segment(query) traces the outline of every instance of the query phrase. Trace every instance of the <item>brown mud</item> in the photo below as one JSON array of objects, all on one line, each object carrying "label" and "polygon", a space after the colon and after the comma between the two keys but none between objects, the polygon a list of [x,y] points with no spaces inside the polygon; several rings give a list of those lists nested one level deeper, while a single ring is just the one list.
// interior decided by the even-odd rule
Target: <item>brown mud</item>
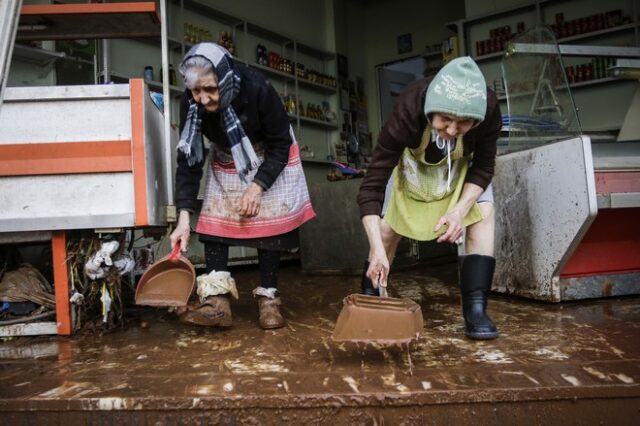
[{"label": "brown mud", "polygon": [[257,301],[251,298],[251,289],[257,286],[257,269],[234,273],[241,299],[232,303],[234,326],[229,330],[219,330],[183,325],[165,309],[144,308],[137,324],[105,336],[17,338],[0,344],[0,416],[10,424],[26,422],[52,424],[76,422],[99,424],[447,424],[485,419],[481,424],[535,424],[585,421],[609,424],[633,424],[640,414],[640,297],[614,298],[556,305],[506,297],[492,297],[488,308],[502,335],[493,341],[473,341],[464,337],[455,266],[394,273],[389,296],[412,299],[420,305],[425,324],[418,340],[410,345],[411,359],[404,348],[336,343],[330,339],[345,295],[359,291],[359,277],[302,275],[296,267],[284,268],[279,278],[286,328],[264,332],[258,325]]}]

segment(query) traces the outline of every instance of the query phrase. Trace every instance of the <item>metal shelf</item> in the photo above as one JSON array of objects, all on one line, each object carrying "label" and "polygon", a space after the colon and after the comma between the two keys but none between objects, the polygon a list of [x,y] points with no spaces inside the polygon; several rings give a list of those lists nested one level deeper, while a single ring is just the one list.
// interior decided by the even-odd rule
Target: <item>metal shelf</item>
[{"label": "metal shelf", "polygon": [[13,58],[22,60],[26,62],[34,63],[43,66],[54,62],[59,59],[63,58],[67,55],[63,52],[52,51],[44,49],[19,44],[15,44],[13,51]]},{"label": "metal shelf", "polygon": [[[274,76],[279,78],[293,82],[296,80],[295,76],[291,74],[287,73],[262,65],[254,63],[249,63],[248,66],[255,68],[263,72],[268,75]],[[309,80],[298,78],[297,80],[299,85],[319,91],[326,93],[333,94],[337,92],[337,88],[332,87],[313,82]]]},{"label": "metal shelf", "polygon": [[333,94],[337,93],[337,88],[313,82],[309,80],[299,78],[298,81],[299,85],[305,86],[309,88],[315,89],[329,94]]},{"label": "metal shelf", "polygon": [[247,65],[250,67],[255,68],[259,70],[268,75],[274,76],[287,80],[295,81],[295,77],[291,74],[280,71],[273,68],[255,63],[248,63]]},{"label": "metal shelf", "polygon": [[[569,37],[562,38],[557,40],[558,44],[561,44],[574,41],[587,39],[589,38],[631,30],[635,28],[635,24],[625,24],[627,25],[622,25],[591,32],[576,35]],[[475,62],[480,62],[502,57],[504,53],[503,51],[493,53],[474,57]]]},{"label": "metal shelf", "polygon": [[[309,118],[307,117],[299,116],[300,123],[324,128],[334,130],[338,128],[337,124],[321,120]],[[294,114],[287,114],[291,121],[296,121],[298,118],[298,116]]]},{"label": "metal shelf", "polygon": [[[569,87],[573,89],[590,86],[610,83],[615,82],[624,82],[629,80],[611,77],[605,77],[607,78],[594,79],[580,82],[576,83],[570,83]],[[522,93],[517,97],[531,95],[535,92],[525,92]],[[506,100],[506,96],[498,96],[497,98],[501,101]]]},{"label": "metal shelf", "polygon": [[[145,79],[144,81],[148,86],[153,88],[162,90],[163,88],[163,83],[158,81],[151,80]],[[173,85],[169,85],[169,89],[171,94],[178,95],[182,95],[183,91],[184,93],[184,88],[179,86]]]},{"label": "metal shelf", "polygon": [[558,39],[559,44],[573,41],[586,39],[599,36],[630,30],[635,28],[635,24],[631,23],[632,24],[621,25],[613,27],[606,28],[601,30],[584,33],[568,37]]},{"label": "metal shelf", "polygon": [[109,3],[28,5],[22,6],[16,40],[52,40],[122,38],[155,37],[160,36],[160,21],[156,3],[151,1],[145,2]]}]

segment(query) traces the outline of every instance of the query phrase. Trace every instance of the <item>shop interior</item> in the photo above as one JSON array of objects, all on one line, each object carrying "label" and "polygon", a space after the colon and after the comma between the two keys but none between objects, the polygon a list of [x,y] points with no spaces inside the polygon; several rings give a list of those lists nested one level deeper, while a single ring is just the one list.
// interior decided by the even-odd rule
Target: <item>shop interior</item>
[{"label": "shop interior", "polygon": [[[640,0],[516,0],[427,2],[379,0],[149,0],[4,0],[0,6],[0,78],[0,416],[9,424],[361,424],[637,424],[640,395]],[[169,236],[176,225],[175,175],[181,97],[186,90],[178,67],[192,46],[210,41],[225,47],[237,63],[261,73],[278,93],[296,139],[315,217],[300,228],[298,247],[282,252],[280,278],[287,326],[277,330],[260,330],[251,289],[259,284],[257,249],[231,246],[228,265],[241,297],[232,303],[234,326],[228,329],[196,327],[178,322],[175,307],[136,305],[136,291],[145,272],[171,255]],[[475,341],[465,338],[460,310],[458,259],[465,245],[402,239],[391,268],[389,296],[414,301],[425,319],[416,338],[399,345],[343,343],[331,339],[345,296],[358,292],[369,245],[356,200],[381,132],[403,90],[414,81],[435,76],[446,63],[463,55],[474,59],[498,99],[502,120],[494,174],[496,263],[489,308],[502,333],[497,340]],[[207,272],[204,245],[194,236],[183,256],[194,277]],[[205,190],[204,175],[198,199],[202,202]]]}]

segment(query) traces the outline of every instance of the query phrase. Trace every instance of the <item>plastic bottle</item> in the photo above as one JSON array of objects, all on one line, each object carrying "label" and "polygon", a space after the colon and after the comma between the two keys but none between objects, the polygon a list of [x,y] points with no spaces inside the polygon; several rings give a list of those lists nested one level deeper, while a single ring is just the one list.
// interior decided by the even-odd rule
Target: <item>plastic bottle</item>
[{"label": "plastic bottle", "polygon": [[144,69],[144,78],[149,81],[153,81],[154,79],[154,74],[153,67],[151,66],[146,66]]}]

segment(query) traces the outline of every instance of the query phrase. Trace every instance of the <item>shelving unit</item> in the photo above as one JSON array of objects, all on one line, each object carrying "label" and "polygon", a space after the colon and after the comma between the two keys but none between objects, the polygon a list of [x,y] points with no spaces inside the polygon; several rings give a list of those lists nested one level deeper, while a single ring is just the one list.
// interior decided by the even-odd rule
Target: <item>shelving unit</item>
[{"label": "shelving unit", "polygon": [[[0,144],[0,186],[13,202],[6,205],[0,236],[2,243],[51,241],[56,322],[19,324],[1,332],[16,334],[72,334],[74,323],[69,297],[70,293],[67,246],[68,233],[72,230],[121,229],[139,229],[143,227],[166,227],[170,220],[173,195],[169,145],[169,113],[161,114],[153,104],[142,79],[127,79],[127,84],[57,86],[53,84],[27,87],[8,87],[4,95]],[[144,1],[140,2],[112,3],[24,5],[21,10],[16,40],[23,41],[93,39],[164,36],[162,44],[166,46],[165,2]],[[15,44],[13,58],[43,66],[59,61],[75,61],[96,67],[95,62],[47,49]],[[18,206],[27,204],[31,207],[28,215]]]},{"label": "shelving unit", "polygon": [[[488,85],[499,89],[502,85],[501,59],[504,55],[503,51],[477,55],[477,41],[483,41],[489,38],[490,30],[509,25],[513,33],[517,30],[517,23],[521,22],[525,24],[525,30],[535,25],[555,22],[567,22],[592,17],[598,14],[620,10],[620,15],[610,20],[600,21],[598,25],[605,28],[558,38],[558,44],[575,44],[625,46],[640,46],[640,3],[636,0],[612,0],[606,3],[592,3],[586,4],[577,0],[536,0],[449,23],[445,26],[457,34],[460,54],[472,56],[484,73]],[[602,95],[602,87],[611,85],[611,97],[628,97],[629,87],[633,84],[608,77],[587,80],[571,83],[570,87],[575,90],[574,97],[582,121],[586,123],[593,122],[593,128],[602,127],[602,121],[614,122],[621,126],[622,118],[619,110],[609,109],[599,118],[598,97]],[[563,57],[564,67],[575,66],[591,61],[591,56],[585,54],[584,59]],[[584,31],[585,27],[580,22],[578,31]],[[589,28],[595,28],[594,22],[582,21],[589,23]],[[506,102],[506,96],[498,96],[501,101]],[[503,114],[507,106],[503,104]]]},{"label": "shelving unit", "polygon": [[[558,43],[563,44],[577,41],[590,39],[612,34],[620,33],[626,31],[630,31],[636,29],[636,24],[626,24],[587,33],[580,34],[569,37],[558,39]],[[504,50],[499,52],[497,52],[479,56],[472,56],[476,62],[483,62],[489,60],[501,58],[504,54]]]},{"label": "shelving unit", "polygon": [[[336,75],[336,53],[309,45],[287,35],[262,26],[193,0],[173,0],[173,4],[178,7],[173,28],[173,39],[181,42],[181,52],[185,53],[194,45],[178,35],[186,23],[195,23],[214,33],[219,30],[231,33],[235,48],[235,60],[263,73],[283,96],[294,96],[297,102],[310,103],[317,105],[327,102],[338,117],[337,88],[299,77],[295,71],[295,63],[302,63],[309,69],[314,69],[318,72],[330,75]],[[297,138],[302,144],[310,145],[314,152],[325,156],[331,153],[333,140],[337,135],[338,124],[306,117],[296,113],[290,115]],[[265,45],[269,51],[273,51],[290,60],[294,66],[294,73],[288,73],[257,63],[256,58],[256,44]]]}]

